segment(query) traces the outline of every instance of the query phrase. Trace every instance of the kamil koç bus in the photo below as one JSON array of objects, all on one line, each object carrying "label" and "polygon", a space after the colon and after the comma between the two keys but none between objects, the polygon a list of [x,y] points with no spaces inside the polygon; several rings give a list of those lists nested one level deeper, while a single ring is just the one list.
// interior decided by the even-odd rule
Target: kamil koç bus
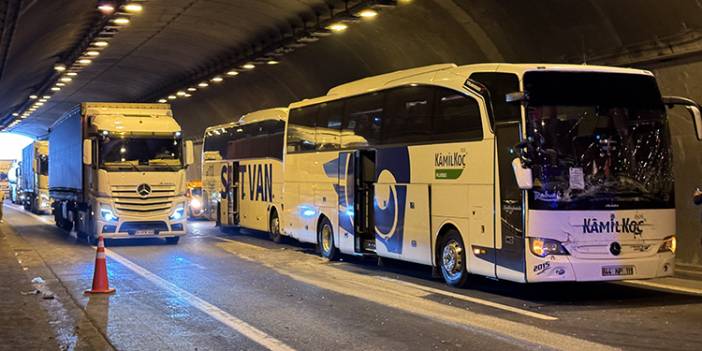
[{"label": "kamil ko\u00e7 bus", "polygon": [[[470,273],[518,282],[585,281],[650,278],[673,275],[676,240],[672,156],[666,108],[682,104],[692,115],[698,137],[702,134],[699,106],[689,99],[661,96],[654,75],[642,70],[578,65],[486,64],[462,66],[447,64],[417,68],[368,78],[332,88],[326,96],[290,104],[283,167],[282,206],[266,203],[281,214],[281,233],[305,242],[317,243],[323,256],[333,260],[340,253],[355,255],[369,254],[434,266],[450,285],[464,285]],[[259,189],[267,176],[241,161],[227,175],[229,183],[240,181],[241,199],[262,198]],[[275,169],[273,165],[273,194],[277,194]]]},{"label": "kamil ko\u00e7 bus", "polygon": [[240,227],[271,232],[271,238],[276,242],[280,240],[279,228],[281,208],[282,179],[282,166],[285,125],[287,118],[287,108],[275,108],[249,113],[235,122],[210,127],[205,130],[203,147],[202,172],[203,187],[202,202],[207,206],[221,228]]}]

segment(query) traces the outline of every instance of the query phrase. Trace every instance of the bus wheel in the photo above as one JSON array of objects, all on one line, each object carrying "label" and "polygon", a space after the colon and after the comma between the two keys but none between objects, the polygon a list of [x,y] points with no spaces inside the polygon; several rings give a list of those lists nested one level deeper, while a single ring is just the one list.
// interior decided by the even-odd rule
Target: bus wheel
[{"label": "bus wheel", "polygon": [[468,276],[466,264],[466,253],[464,245],[460,235],[455,229],[450,229],[444,239],[439,254],[439,264],[442,275],[447,284],[456,287],[462,287],[468,282]]},{"label": "bus wheel", "polygon": [[269,226],[269,236],[272,241],[276,243],[280,243],[283,239],[280,231],[280,221],[276,210],[271,211]]},{"label": "bus wheel", "polygon": [[338,257],[338,250],[335,246],[334,242],[333,229],[331,223],[325,216],[320,222],[318,233],[318,244],[319,250],[322,256],[330,260],[336,260]]}]

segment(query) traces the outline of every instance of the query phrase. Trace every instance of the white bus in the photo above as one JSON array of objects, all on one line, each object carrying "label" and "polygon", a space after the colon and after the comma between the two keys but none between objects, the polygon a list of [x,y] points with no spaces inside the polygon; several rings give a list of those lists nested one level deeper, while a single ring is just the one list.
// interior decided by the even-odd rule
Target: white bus
[{"label": "white bus", "polygon": [[317,243],[323,256],[333,260],[340,253],[351,255],[367,254],[430,265],[439,270],[448,284],[462,286],[472,274],[519,282],[588,281],[652,278],[673,275],[676,240],[672,156],[665,105],[685,105],[693,115],[698,139],[702,132],[698,104],[683,98],[662,98],[653,75],[649,71],[596,66],[532,64],[485,64],[461,66],[443,64],[401,71],[364,79],[332,88],[326,96],[290,104],[284,166],[282,233],[304,242]]},{"label": "white bus", "polygon": [[272,241],[280,241],[279,227],[281,210],[282,176],[282,165],[285,127],[287,116],[287,108],[275,108],[250,113],[242,117],[239,121],[207,128],[203,144],[203,203],[208,203],[218,224],[224,229],[231,227],[241,227],[270,232]]}]

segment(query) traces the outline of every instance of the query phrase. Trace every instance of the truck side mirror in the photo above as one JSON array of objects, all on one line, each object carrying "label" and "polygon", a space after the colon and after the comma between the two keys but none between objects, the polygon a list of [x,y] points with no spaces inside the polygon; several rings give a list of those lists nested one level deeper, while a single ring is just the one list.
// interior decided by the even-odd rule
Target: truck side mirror
[{"label": "truck side mirror", "polygon": [[525,167],[522,162],[521,158],[516,158],[512,160],[512,165],[516,180],[519,188],[523,190],[528,190],[533,188],[533,179],[532,172],[531,168]]},{"label": "truck side mirror", "polygon": [[32,167],[33,171],[37,172],[38,170],[39,172],[38,167],[38,163],[36,159],[34,159],[36,158],[32,159]]},{"label": "truck side mirror", "polygon": [[693,122],[693,125],[698,141],[702,141],[702,114],[700,105],[693,100],[686,98],[674,96],[666,96],[662,98],[664,103],[670,108],[677,106],[684,106],[690,114]]},{"label": "truck side mirror", "polygon": [[194,162],[194,150],[193,141],[191,140],[186,140],[185,143],[185,162],[188,166],[193,164]]},{"label": "truck side mirror", "polygon": [[83,164],[88,166],[92,164],[92,140],[90,139],[84,139],[83,142]]}]

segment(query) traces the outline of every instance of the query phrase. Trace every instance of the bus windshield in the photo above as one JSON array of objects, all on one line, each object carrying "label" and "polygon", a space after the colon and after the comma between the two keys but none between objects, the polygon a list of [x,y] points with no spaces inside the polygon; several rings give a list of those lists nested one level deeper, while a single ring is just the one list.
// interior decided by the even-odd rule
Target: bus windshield
[{"label": "bus windshield", "polygon": [[534,176],[534,187],[529,196],[531,209],[554,209],[577,210],[610,209],[674,208],[672,158],[666,114],[656,82],[652,76],[633,74],[581,72],[527,72],[524,76],[524,86],[528,99],[526,111],[526,127],[530,145],[531,166]]},{"label": "bus windshield", "polygon": [[128,137],[100,136],[99,148],[100,162],[100,167],[109,170],[130,171],[164,171],[177,170],[183,168],[180,139],[172,136],[166,137]]}]

